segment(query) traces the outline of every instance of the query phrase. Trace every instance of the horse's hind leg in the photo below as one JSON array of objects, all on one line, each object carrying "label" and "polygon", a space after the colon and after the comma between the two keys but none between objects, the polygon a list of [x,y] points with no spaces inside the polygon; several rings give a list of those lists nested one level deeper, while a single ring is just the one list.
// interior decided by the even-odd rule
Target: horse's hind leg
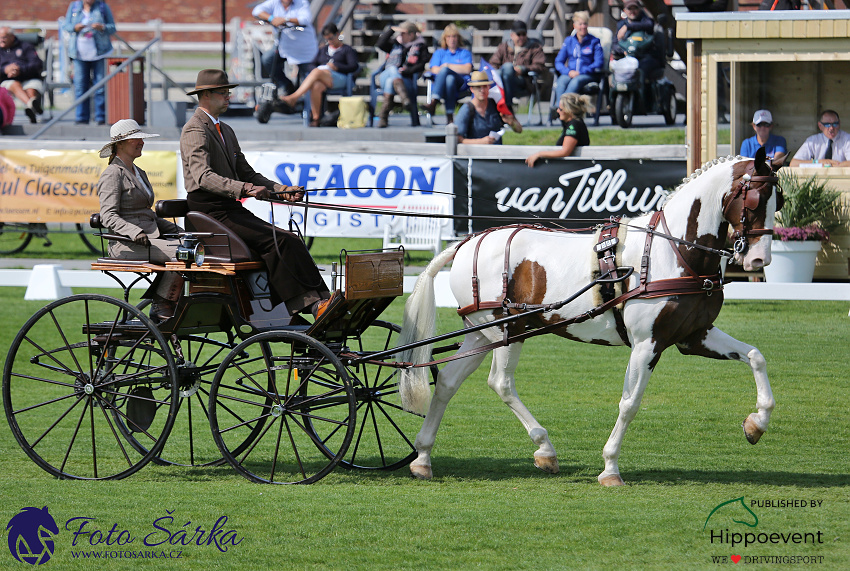
[{"label": "horse's hind leg", "polygon": [[763,356],[757,348],[737,340],[715,327],[711,327],[697,339],[691,338],[677,345],[682,354],[702,355],[711,358],[737,360],[749,364],[752,369],[757,389],[757,412],[750,414],[743,423],[743,430],[748,441],[752,444],[756,444],[762,435],[767,429],[771,413],[774,408],[775,403],[766,371],[766,363]]},{"label": "horse's hind leg", "polygon": [[[431,479],[433,475],[431,467],[431,453],[439,426],[449,401],[453,397],[464,380],[475,371],[484,359],[487,353],[482,353],[450,362],[439,372],[432,399],[422,427],[416,438],[414,443],[418,456],[410,465],[411,476],[421,479]],[[458,353],[464,352],[489,343],[488,339],[479,332],[474,332],[466,335]]]},{"label": "horse's hind leg", "polygon": [[494,350],[491,370],[488,379],[488,386],[495,391],[521,421],[527,431],[530,438],[539,448],[534,454],[534,465],[545,472],[553,474],[558,473],[559,469],[556,452],[549,439],[547,431],[539,423],[521,401],[516,390],[514,373],[517,368],[522,347],[522,343],[515,343]]}]

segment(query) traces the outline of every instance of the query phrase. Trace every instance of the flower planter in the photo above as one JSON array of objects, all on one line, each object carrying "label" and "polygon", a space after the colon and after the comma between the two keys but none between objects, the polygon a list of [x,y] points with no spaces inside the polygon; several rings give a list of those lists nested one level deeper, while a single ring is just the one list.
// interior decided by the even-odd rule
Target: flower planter
[{"label": "flower planter", "polygon": [[765,279],[769,283],[810,283],[813,277],[817,256],[821,249],[821,241],[787,241],[773,240],[771,248],[771,264],[764,268]]}]

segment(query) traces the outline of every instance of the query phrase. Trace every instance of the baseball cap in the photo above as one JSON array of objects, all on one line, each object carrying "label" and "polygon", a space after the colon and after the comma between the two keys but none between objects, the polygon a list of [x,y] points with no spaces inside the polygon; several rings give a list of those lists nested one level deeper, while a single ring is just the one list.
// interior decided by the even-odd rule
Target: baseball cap
[{"label": "baseball cap", "polygon": [[753,124],[758,124],[764,122],[768,123],[772,123],[772,117],[771,113],[767,110],[762,109],[755,112],[753,119]]}]

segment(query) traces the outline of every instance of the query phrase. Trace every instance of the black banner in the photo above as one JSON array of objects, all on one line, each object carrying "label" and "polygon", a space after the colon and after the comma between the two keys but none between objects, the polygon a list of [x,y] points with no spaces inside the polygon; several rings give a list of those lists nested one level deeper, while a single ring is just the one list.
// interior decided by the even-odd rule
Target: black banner
[{"label": "black banner", "polygon": [[[686,175],[686,160],[588,160],[580,159],[540,161],[530,169],[523,160],[471,159],[454,159],[455,200],[454,215],[493,216],[501,220],[455,220],[455,232],[459,235],[520,221],[555,227],[572,228],[586,227],[613,216],[634,217],[657,208],[663,192],[674,189]],[[540,218],[554,218],[558,221],[544,222]]]}]

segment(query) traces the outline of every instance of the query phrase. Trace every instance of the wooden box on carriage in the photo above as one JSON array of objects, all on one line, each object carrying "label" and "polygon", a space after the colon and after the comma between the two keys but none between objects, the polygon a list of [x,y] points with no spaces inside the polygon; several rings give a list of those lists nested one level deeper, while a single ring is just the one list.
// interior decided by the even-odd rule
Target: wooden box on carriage
[{"label": "wooden box on carriage", "polygon": [[403,294],[403,254],[402,250],[387,252],[350,253],[345,256],[345,296],[348,300],[383,297],[395,297]]}]

